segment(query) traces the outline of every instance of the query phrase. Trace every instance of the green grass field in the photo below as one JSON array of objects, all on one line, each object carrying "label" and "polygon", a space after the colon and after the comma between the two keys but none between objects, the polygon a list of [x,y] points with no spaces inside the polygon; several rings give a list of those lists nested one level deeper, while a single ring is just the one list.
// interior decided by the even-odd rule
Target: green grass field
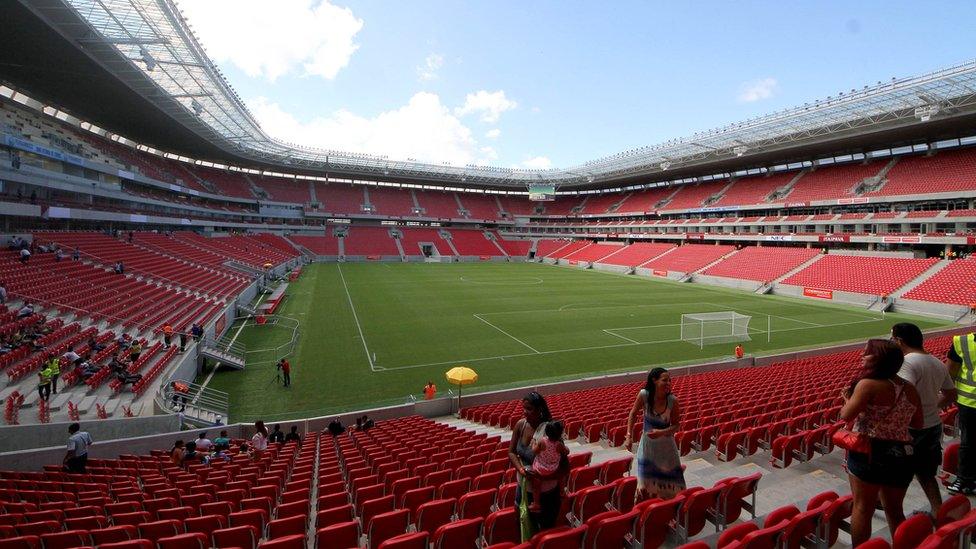
[{"label": "green grass field", "polygon": [[733,343],[698,346],[680,340],[681,314],[732,310],[752,317],[746,351],[754,355],[886,335],[892,323],[909,320],[927,329],[947,324],[933,319],[878,313],[811,300],[767,296],[708,286],[534,264],[395,264],[367,263],[363,264],[316,264],[305,268],[301,280],[291,284],[279,315],[298,320],[300,338],[291,358],[293,385],[289,390],[274,384],[273,352],[259,350],[286,347],[293,330],[285,326],[233,327],[228,333],[252,351],[246,371],[218,370],[208,385],[231,394],[233,421],[306,417],[406,401],[408,393],[419,395],[426,380],[433,379],[443,395],[449,388],[442,374],[452,366],[466,364],[479,372],[479,383],[465,388],[466,393],[597,374],[635,370],[731,355]]}]

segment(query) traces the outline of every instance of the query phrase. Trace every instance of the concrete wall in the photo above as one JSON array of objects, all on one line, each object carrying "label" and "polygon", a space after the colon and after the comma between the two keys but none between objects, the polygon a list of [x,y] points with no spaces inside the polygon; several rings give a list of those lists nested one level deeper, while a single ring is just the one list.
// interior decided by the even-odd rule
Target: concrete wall
[{"label": "concrete wall", "polygon": [[[131,418],[115,418],[91,421],[80,421],[82,428],[90,433],[95,441],[106,441],[144,435],[148,433],[179,431],[179,417],[175,415],[157,415]],[[56,446],[62,449],[67,437],[67,428],[70,422],[58,423],[5,426],[0,428],[0,458],[5,453],[18,450]],[[40,468],[36,462],[33,468]]]},{"label": "concrete wall", "polygon": [[892,311],[914,314],[929,315],[955,320],[969,311],[969,307],[958,305],[953,305],[943,304],[900,298],[895,298]]},{"label": "concrete wall", "polygon": [[[864,307],[867,307],[877,299],[877,296],[839,291],[834,290],[832,300],[825,300],[817,298],[807,298],[810,299],[828,302],[836,302]],[[803,297],[803,287],[781,284],[775,284],[771,292],[776,295],[783,295],[793,297]]]},{"label": "concrete wall", "polygon": [[704,284],[731,288],[746,291],[755,292],[761,286],[760,282],[705,275],[699,274],[692,275],[692,282]]},{"label": "concrete wall", "polygon": [[599,271],[623,274],[630,272],[630,268],[625,266],[614,265],[598,263],[593,263],[592,268]]}]

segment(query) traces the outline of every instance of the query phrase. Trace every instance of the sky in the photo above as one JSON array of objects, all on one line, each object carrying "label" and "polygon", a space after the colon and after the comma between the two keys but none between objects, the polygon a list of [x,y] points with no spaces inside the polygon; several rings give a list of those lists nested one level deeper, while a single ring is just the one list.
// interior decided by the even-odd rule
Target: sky
[{"label": "sky", "polygon": [[178,5],[202,44],[268,134],[283,141],[327,149],[457,165],[472,164],[535,169],[560,168],[736,122],[890,79],[922,74],[976,58],[972,37],[976,2],[812,1],[579,2],[566,0],[512,1],[411,0],[407,1],[278,0],[178,0]]}]

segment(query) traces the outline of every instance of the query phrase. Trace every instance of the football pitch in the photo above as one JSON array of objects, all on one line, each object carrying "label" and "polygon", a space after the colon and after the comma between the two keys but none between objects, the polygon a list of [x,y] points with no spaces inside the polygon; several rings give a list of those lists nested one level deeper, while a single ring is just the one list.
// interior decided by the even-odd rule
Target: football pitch
[{"label": "football pitch", "polygon": [[[299,281],[291,283],[278,315],[294,320],[263,326],[235,324],[225,337],[244,343],[249,351],[246,370],[205,371],[197,381],[230,394],[232,421],[291,419],[407,402],[410,394],[418,396],[427,380],[434,380],[443,396],[449,388],[443,373],[455,365],[466,365],[479,372],[479,383],[464,388],[465,393],[684,363],[731,356],[734,342],[700,346],[681,339],[681,314],[733,311],[751,317],[746,353],[757,354],[886,336],[892,324],[908,320],[928,329],[948,324],[937,319],[878,313],[819,301],[762,295],[722,288],[539,264],[471,263],[447,264],[336,263],[307,265]],[[299,336],[291,357],[293,386],[287,389],[274,382],[274,349],[287,349],[297,323]]]}]

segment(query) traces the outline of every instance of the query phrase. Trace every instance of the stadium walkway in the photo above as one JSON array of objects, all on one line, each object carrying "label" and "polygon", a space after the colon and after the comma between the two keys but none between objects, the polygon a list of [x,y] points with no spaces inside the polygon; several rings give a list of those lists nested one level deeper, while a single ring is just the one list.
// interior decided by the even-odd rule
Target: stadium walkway
[{"label": "stadium walkway", "polygon": [[[772,510],[792,504],[804,510],[809,497],[827,491],[834,491],[842,495],[850,493],[849,483],[843,465],[843,453],[839,449],[826,456],[818,456],[808,462],[795,462],[785,469],[774,469],[768,461],[769,453],[761,451],[752,456],[740,456],[728,463],[719,461],[713,451],[695,452],[681,458],[686,467],[685,476],[688,486],[712,486],[719,480],[762,472],[757,498],[757,516],[761,519]],[[632,455],[621,448],[605,447],[597,443],[582,443],[574,441],[567,444],[571,453],[592,452],[592,464],[597,464],[613,459]],[[435,418],[435,421],[491,436],[499,435],[506,439],[511,437],[511,431],[451,417]],[[905,506],[906,517],[916,510],[928,510],[928,502],[917,483],[913,482],[906,497]],[[883,537],[890,540],[883,513],[879,510],[875,512],[871,537]],[[714,529],[708,524],[702,534],[694,538],[714,543],[717,539]],[[850,548],[850,537],[842,531],[835,547]],[[678,544],[668,543],[667,547],[674,547]],[[631,474],[637,473],[635,464]],[[943,498],[949,497],[944,491]]]}]

